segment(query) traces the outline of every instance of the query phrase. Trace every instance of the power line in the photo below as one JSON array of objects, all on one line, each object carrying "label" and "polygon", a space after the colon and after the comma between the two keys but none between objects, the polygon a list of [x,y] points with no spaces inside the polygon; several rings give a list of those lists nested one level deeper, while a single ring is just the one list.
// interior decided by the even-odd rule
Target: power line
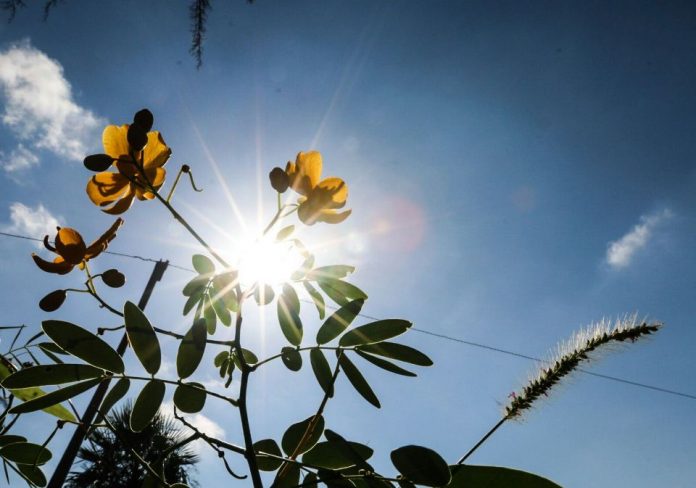
[{"label": "power line", "polygon": [[[410,328],[420,333],[457,343],[490,351],[537,362],[542,363],[550,363],[550,361],[536,357],[501,348],[481,343],[471,341],[414,327]],[[691,394],[626,379],[614,376],[597,373],[584,369],[578,368],[578,372],[595,377],[630,385],[658,392],[696,400],[696,395]],[[130,254],[108,251],[104,251],[104,253],[121,257],[149,262],[158,262],[162,260]],[[44,240],[28,236],[0,231],[0,236],[3,236],[38,242],[42,242]],[[196,271],[190,268],[170,263],[169,267],[175,268],[184,271],[195,273]],[[361,313],[357,315],[370,320],[382,320],[376,317]],[[333,310],[337,310],[337,308],[330,305],[325,306]],[[308,303],[314,303],[309,300],[302,300]]]}]

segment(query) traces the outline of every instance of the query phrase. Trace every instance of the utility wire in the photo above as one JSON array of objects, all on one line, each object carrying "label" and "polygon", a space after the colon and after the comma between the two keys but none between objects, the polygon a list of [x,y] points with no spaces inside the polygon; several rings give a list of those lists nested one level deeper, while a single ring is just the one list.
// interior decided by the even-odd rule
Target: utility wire
[{"label": "utility wire", "polygon": [[[410,329],[423,334],[458,343],[486,350],[533,361],[540,363],[551,363],[551,361],[505,349],[481,343],[466,340],[414,327]],[[696,400],[696,395],[686,393],[639,382],[637,382],[614,376],[597,373],[584,369],[579,368],[575,371],[595,377],[630,385],[658,392]],[[130,254],[110,251],[104,251],[104,253],[126,258],[135,259],[147,262],[158,262],[162,260]],[[38,242],[42,242],[44,240],[28,236],[0,231],[0,236],[3,236]],[[168,266],[174,268],[184,271],[195,273],[196,271],[190,268],[174,264],[170,262]],[[360,313],[358,316],[375,321],[382,319],[365,314]],[[326,307],[336,311],[338,308],[326,304]],[[302,300],[308,303],[314,303],[309,300]]]}]

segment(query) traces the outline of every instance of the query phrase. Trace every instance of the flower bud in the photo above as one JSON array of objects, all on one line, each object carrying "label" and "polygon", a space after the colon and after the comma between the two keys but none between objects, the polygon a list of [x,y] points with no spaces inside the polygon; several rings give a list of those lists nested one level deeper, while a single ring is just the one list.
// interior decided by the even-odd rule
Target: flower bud
[{"label": "flower bud", "polygon": [[153,114],[147,109],[142,109],[136,113],[134,117],[133,124],[138,125],[146,132],[149,132],[153,126],[154,120]]},{"label": "flower bud", "polygon": [[144,148],[148,141],[147,132],[143,127],[137,124],[133,124],[129,126],[127,134],[127,140],[131,149],[134,151],[140,151]]},{"label": "flower bud", "polygon": [[289,185],[289,179],[287,173],[283,169],[279,167],[275,167],[269,174],[271,185],[278,193],[284,193],[288,189]]},{"label": "flower bud", "polygon": [[61,307],[61,306],[65,300],[67,295],[65,290],[55,290],[42,298],[39,303],[39,307],[46,312],[51,312],[56,310]]},{"label": "flower bud", "polygon": [[106,154],[92,154],[94,155],[87,156],[84,160],[84,165],[88,170],[96,172],[100,172],[108,170],[112,164],[115,159]]},{"label": "flower bud", "polygon": [[125,283],[126,279],[124,275],[116,269],[109,269],[101,274],[102,281],[108,286],[113,288],[117,288],[122,287]]}]

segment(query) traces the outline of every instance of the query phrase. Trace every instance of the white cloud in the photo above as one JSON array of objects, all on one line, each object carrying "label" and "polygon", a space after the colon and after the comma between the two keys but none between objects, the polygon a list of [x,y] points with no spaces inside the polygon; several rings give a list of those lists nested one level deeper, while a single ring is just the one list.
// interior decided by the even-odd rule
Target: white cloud
[{"label": "white cloud", "polygon": [[[208,417],[201,413],[191,414],[184,414],[180,412],[178,413],[184,416],[187,422],[199,431],[210,437],[221,439],[225,439],[225,430],[217,423]],[[173,402],[163,402],[161,406],[160,411],[165,414],[173,417],[174,407]],[[192,446],[195,450],[200,452],[205,443],[202,440],[198,440],[192,443]],[[187,433],[193,432],[191,430],[181,424],[180,424],[183,430]]]},{"label": "white cloud", "polygon": [[39,159],[35,154],[20,143],[9,155],[6,155],[2,152],[0,152],[0,167],[2,167],[4,171],[10,174],[28,169],[33,166],[38,165]]},{"label": "white cloud", "polygon": [[85,157],[88,148],[97,138],[97,129],[103,124],[102,120],[90,111],[76,104],[73,98],[71,85],[64,76],[62,65],[31,45],[28,40],[12,45],[0,53],[0,84],[5,100],[5,109],[1,116],[3,124],[9,128],[15,137],[22,142],[12,154],[15,154],[15,164],[11,164],[12,156],[9,157],[10,164],[3,164],[5,171],[15,171],[26,168],[38,163],[38,159],[24,146],[31,145],[30,149],[46,150],[64,159],[80,161]]},{"label": "white cloud", "polygon": [[40,203],[34,208],[28,206],[18,202],[15,202],[10,205],[10,219],[11,223],[0,226],[3,231],[33,237],[40,238],[46,235],[54,235],[56,231],[56,227],[61,225],[62,218],[53,215]]},{"label": "white cloud", "polygon": [[608,244],[606,255],[606,263],[614,269],[626,268],[631,262],[637,252],[647,246],[651,238],[656,227],[672,216],[671,210],[666,209],[660,212],[641,216],[640,222],[633,227],[630,231],[619,239]]}]

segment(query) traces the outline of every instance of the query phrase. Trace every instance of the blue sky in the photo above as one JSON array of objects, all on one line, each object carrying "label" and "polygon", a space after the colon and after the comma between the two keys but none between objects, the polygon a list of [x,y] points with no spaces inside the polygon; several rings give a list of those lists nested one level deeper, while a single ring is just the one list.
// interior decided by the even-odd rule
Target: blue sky
[{"label": "blue sky", "polygon": [[[272,216],[274,197],[265,180],[268,171],[307,149],[322,150],[326,175],[339,175],[349,184],[351,216],[342,226],[317,225],[302,232],[307,242],[334,242],[318,254],[326,265],[339,261],[358,267],[351,280],[371,295],[363,312],[376,317],[406,317],[421,329],[540,357],[586,323],[636,312],[667,324],[655,338],[601,356],[592,371],[695,394],[696,205],[694,59],[696,10],[687,3],[430,2],[332,1],[260,2],[215,2],[208,26],[203,67],[197,71],[189,53],[187,9],[168,2],[63,2],[44,23],[38,5],[20,11],[13,23],[0,23],[0,85],[3,97],[0,130],[0,230],[41,237],[56,222],[77,228],[90,240],[113,222],[86,199],[83,155],[100,151],[100,132],[107,123],[127,123],[138,108],[149,107],[174,154],[168,165],[170,181],[179,164],[190,164],[203,193],[180,187],[174,203],[220,250],[231,250],[230,238],[244,233],[227,200],[216,167],[252,229]],[[473,463],[510,466],[543,474],[565,487],[652,486],[688,487],[696,475],[693,400],[577,374],[519,422],[509,422],[469,460]],[[410,443],[428,445],[453,462],[498,420],[509,393],[522,387],[536,366],[531,362],[413,332],[402,340],[428,353],[437,363],[412,380],[364,368],[383,404],[381,411],[371,408],[343,381],[327,411],[328,426],[376,449],[375,464],[389,470],[389,450]],[[0,240],[0,324],[38,326],[47,317],[35,305],[47,291],[81,283],[78,271],[63,278],[40,273],[28,255],[37,249],[30,242],[4,238]],[[252,386],[251,416],[259,436],[280,438],[285,426],[313,414],[321,394],[307,366],[297,374],[273,364]],[[110,249],[187,265],[197,246],[156,203],[137,203],[125,216],[126,224]],[[147,308],[155,323],[184,331],[182,286],[191,275],[170,267]],[[104,255],[92,264],[97,271],[116,266],[129,277],[123,292],[109,294],[110,301],[137,300],[151,270],[150,264]],[[70,297],[64,308],[50,316],[92,327],[117,323],[82,297]],[[235,414],[212,402],[199,420],[231,442],[241,443]],[[245,332],[247,343],[270,353],[284,343],[275,325],[265,329],[253,312]],[[203,486],[214,486],[227,474],[207,453],[197,476]],[[19,425],[39,441],[51,429],[36,416]],[[59,453],[67,439],[59,435],[50,445]],[[200,372],[203,382],[215,377],[213,369]],[[307,309],[306,328],[318,327]]]}]

